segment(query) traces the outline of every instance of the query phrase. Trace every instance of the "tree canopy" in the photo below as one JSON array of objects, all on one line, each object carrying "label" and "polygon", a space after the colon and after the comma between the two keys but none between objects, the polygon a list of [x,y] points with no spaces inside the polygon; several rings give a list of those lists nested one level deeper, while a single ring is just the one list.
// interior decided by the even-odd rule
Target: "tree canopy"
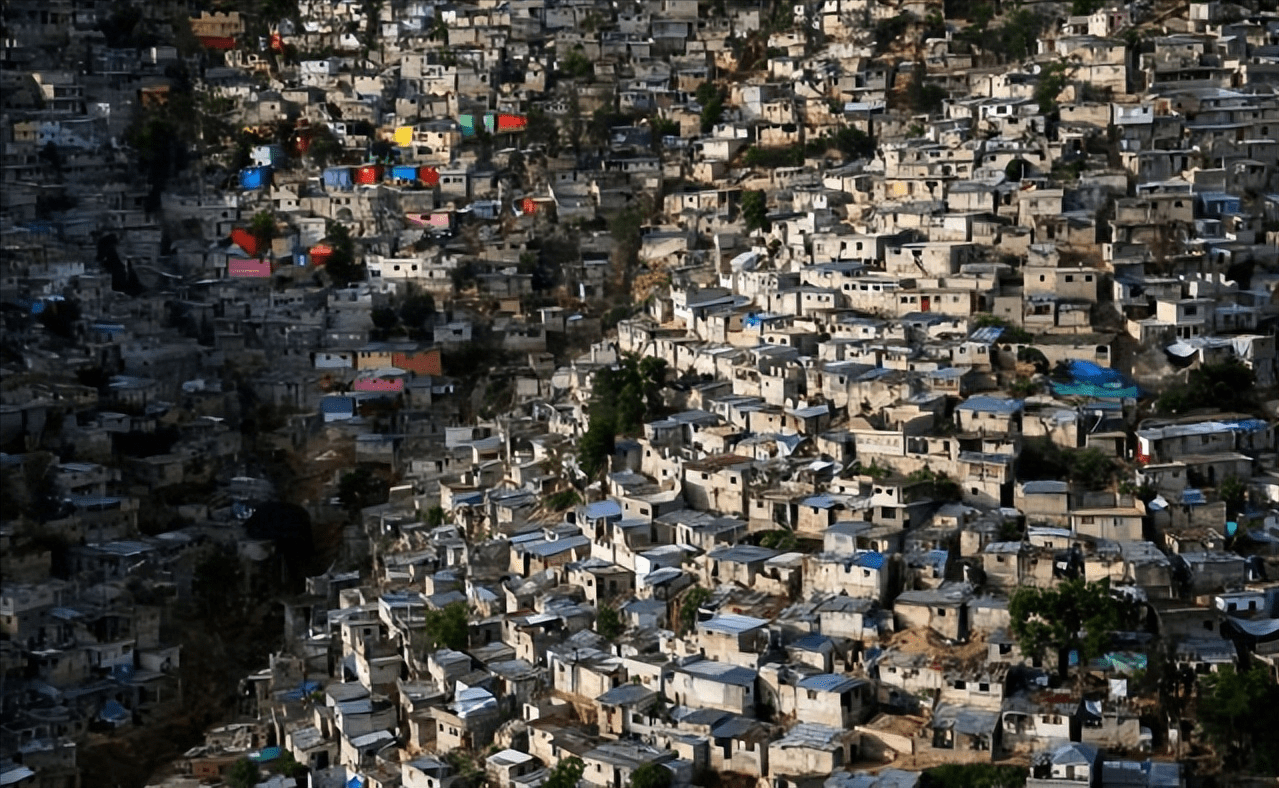
[{"label": "tree canopy", "polygon": [[769,225],[767,215],[766,194],[761,190],[753,190],[743,193],[741,201],[742,215],[747,231],[762,230],[767,230]]},{"label": "tree canopy", "polygon": [[697,613],[701,606],[710,599],[712,593],[708,590],[699,586],[695,586],[686,592],[680,607],[680,623],[681,631],[686,633],[692,630],[697,622]]},{"label": "tree canopy", "polygon": [[560,761],[553,766],[543,784],[543,788],[576,788],[585,770],[585,764],[579,757],[571,756]]},{"label": "tree canopy", "polygon": [[672,782],[673,776],[672,772],[662,764],[648,763],[636,768],[632,773],[627,788],[669,788]]},{"label": "tree canopy", "polygon": [[663,359],[628,355],[623,357],[616,367],[603,369],[595,374],[589,426],[578,445],[578,465],[589,478],[605,468],[608,455],[612,453],[615,437],[620,434],[633,434],[640,430],[646,419],[656,418],[661,405],[660,390],[665,381],[667,365]]},{"label": "tree canopy", "polygon": [[327,240],[332,252],[324,266],[326,272],[334,284],[339,287],[345,287],[354,282],[364,281],[365,275],[365,265],[356,262],[354,242],[347,227],[339,222],[330,221],[326,223]]},{"label": "tree canopy", "polygon": [[1081,664],[1103,654],[1111,636],[1123,623],[1124,606],[1110,594],[1109,581],[1087,582],[1081,579],[1062,580],[1053,588],[1020,587],[1013,594],[1009,603],[1012,632],[1024,654],[1038,656],[1051,649],[1058,653],[1060,670],[1063,674],[1069,665],[1068,652],[1076,651]]},{"label": "tree canopy", "polygon": [[234,762],[228,769],[224,777],[226,784],[232,788],[252,788],[257,784],[260,774],[258,765],[246,757]]},{"label": "tree canopy", "polygon": [[625,625],[618,611],[613,607],[605,605],[599,607],[596,624],[597,631],[602,637],[612,640],[618,637],[625,629]]},{"label": "tree canopy", "polygon": [[1255,375],[1251,369],[1235,358],[1219,363],[1203,365],[1190,371],[1186,383],[1174,386],[1163,393],[1154,405],[1160,413],[1172,413],[1177,414],[1200,408],[1230,409],[1243,407],[1249,404],[1249,397],[1256,380]]},{"label": "tree canopy", "polygon": [[1235,768],[1250,768],[1265,774],[1279,774],[1279,687],[1262,664],[1255,664],[1251,669],[1239,671],[1232,666],[1224,666],[1218,673],[1205,675],[1201,680],[1199,692],[1198,720],[1208,738],[1218,747],[1228,766]]},{"label": "tree canopy", "polygon": [[1022,766],[976,763],[972,764],[946,764],[928,769],[923,773],[920,785],[924,788],[1021,788],[1027,782],[1027,770]]},{"label": "tree canopy", "polygon": [[1065,449],[1048,439],[1036,438],[1025,441],[1022,452],[1016,458],[1016,473],[1020,480],[1052,480],[1067,479],[1084,489],[1095,490],[1107,488],[1114,480],[1118,472],[1118,467],[1114,459],[1097,448]]},{"label": "tree canopy", "polygon": [[468,617],[469,611],[465,602],[456,602],[441,609],[428,610],[425,615],[423,630],[427,654],[432,653],[442,648],[460,651],[467,647],[469,639]]},{"label": "tree canopy", "polygon": [[269,257],[271,244],[276,234],[276,221],[274,215],[268,211],[260,211],[255,213],[250,222],[249,232],[257,243],[259,259]]},{"label": "tree canopy", "polygon": [[359,467],[340,477],[337,497],[344,508],[354,517],[365,507],[385,502],[388,488],[388,484],[366,467]]}]

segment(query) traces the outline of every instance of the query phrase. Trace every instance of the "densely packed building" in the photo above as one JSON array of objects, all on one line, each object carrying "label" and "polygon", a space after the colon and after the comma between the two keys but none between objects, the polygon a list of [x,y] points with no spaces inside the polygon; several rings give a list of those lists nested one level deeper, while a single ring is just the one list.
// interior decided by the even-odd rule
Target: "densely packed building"
[{"label": "densely packed building", "polygon": [[1279,360],[1279,11],[1273,3],[876,1],[515,0],[165,3],[11,0],[4,9],[0,408],[0,786],[22,788],[251,786],[327,788],[716,788],[913,788],[986,777],[1040,788],[1235,786],[1279,768]]}]

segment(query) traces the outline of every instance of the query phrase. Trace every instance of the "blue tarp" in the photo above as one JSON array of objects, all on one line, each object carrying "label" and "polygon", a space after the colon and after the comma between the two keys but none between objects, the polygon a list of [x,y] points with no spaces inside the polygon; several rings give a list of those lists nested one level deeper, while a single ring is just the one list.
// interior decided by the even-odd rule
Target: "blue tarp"
[{"label": "blue tarp", "polygon": [[1130,674],[1138,670],[1145,670],[1148,666],[1148,656],[1138,652],[1110,652],[1093,661],[1094,665],[1102,669],[1111,670],[1125,674]]},{"label": "blue tarp", "polygon": [[241,171],[240,178],[241,188],[252,190],[263,188],[270,181],[270,168],[261,166],[246,168]]},{"label": "blue tarp", "polygon": [[99,718],[103,721],[116,724],[126,722],[131,719],[131,715],[121,704],[114,700],[108,700],[103,705],[99,713]]},{"label": "blue tarp", "polygon": [[281,693],[280,697],[285,700],[300,700],[320,688],[319,682],[305,681],[300,684],[299,688],[287,692]]},{"label": "blue tarp", "polygon": [[1053,393],[1058,396],[1076,396],[1106,399],[1134,399],[1140,397],[1140,389],[1129,381],[1117,370],[1105,368],[1083,360],[1070,361],[1071,382],[1052,382]]},{"label": "blue tarp", "polygon": [[417,166],[395,165],[391,171],[391,178],[401,180],[417,180]]},{"label": "blue tarp", "polygon": [[323,181],[326,188],[350,189],[353,188],[353,181],[350,167],[330,167],[323,170]]}]

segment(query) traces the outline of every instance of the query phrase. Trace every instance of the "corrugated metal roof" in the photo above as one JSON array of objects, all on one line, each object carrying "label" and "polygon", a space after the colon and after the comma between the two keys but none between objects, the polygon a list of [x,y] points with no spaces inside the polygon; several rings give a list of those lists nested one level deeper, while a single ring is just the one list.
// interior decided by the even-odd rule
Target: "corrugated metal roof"
[{"label": "corrugated metal roof", "polygon": [[841,693],[856,686],[864,681],[852,677],[839,674],[817,674],[802,679],[795,685],[802,689],[835,693]]},{"label": "corrugated metal roof", "polygon": [[720,613],[712,618],[698,624],[699,628],[712,632],[716,632],[724,634],[740,634],[767,625],[769,620],[731,613]]}]

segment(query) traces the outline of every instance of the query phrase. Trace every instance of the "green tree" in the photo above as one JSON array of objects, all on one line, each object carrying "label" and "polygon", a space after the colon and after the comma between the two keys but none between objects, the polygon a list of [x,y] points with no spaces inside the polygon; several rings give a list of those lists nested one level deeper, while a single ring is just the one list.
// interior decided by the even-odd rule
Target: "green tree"
[{"label": "green tree", "polygon": [[1227,517],[1232,518],[1243,512],[1247,499],[1248,487],[1245,481],[1234,475],[1231,475],[1222,480],[1218,488],[1218,496],[1227,505]]},{"label": "green tree", "polygon": [[375,327],[384,332],[394,328],[399,323],[399,316],[393,308],[387,307],[378,307],[370,311],[370,318]]},{"label": "green tree", "polygon": [[355,255],[354,242],[347,227],[339,222],[329,220],[326,224],[326,232],[328,244],[332,248],[332,253],[325,265],[325,271],[336,287],[345,287],[354,282],[359,282],[365,280],[366,272],[364,263],[357,263]]},{"label": "green tree", "polygon": [[947,91],[939,85],[931,84],[926,81],[927,71],[925,64],[921,62],[915,65],[906,94],[911,109],[915,112],[933,114],[939,111],[942,107],[943,102],[947,97]]},{"label": "green tree", "polygon": [[1057,97],[1066,86],[1071,70],[1070,65],[1064,62],[1055,62],[1043,66],[1034,90],[1033,97],[1037,102],[1040,112],[1046,115],[1053,113],[1057,108]]},{"label": "green tree", "polygon": [[976,763],[972,764],[946,764],[928,769],[922,775],[921,788],[1022,788],[1025,784],[1028,776],[1026,768],[1022,766]]},{"label": "green tree", "polygon": [[47,302],[38,317],[40,324],[51,333],[64,339],[71,339],[75,337],[77,328],[82,312],[79,302],[72,298],[68,298],[63,300]]},{"label": "green tree", "polygon": [[700,129],[703,134],[707,134],[711,132],[716,124],[721,120],[724,108],[723,99],[717,96],[703,106],[700,115]]},{"label": "green tree", "polygon": [[410,333],[421,332],[427,321],[436,313],[436,309],[433,297],[428,293],[416,293],[406,298],[399,310],[399,317],[403,324],[409,329]]},{"label": "green tree", "polygon": [[447,513],[441,506],[437,505],[427,510],[426,517],[426,522],[428,526],[434,528],[444,524],[447,519]]},{"label": "green tree", "polygon": [[1259,663],[1247,670],[1237,670],[1232,666],[1225,666],[1216,673],[1202,677],[1199,688],[1198,721],[1207,736],[1219,750],[1230,768],[1251,768],[1266,774],[1279,774],[1279,689],[1263,664]]},{"label": "green tree", "polygon": [[1090,16],[1104,5],[1104,0],[1073,0],[1071,8],[1071,15],[1076,16]]},{"label": "green tree", "polygon": [[765,548],[783,551],[792,551],[798,547],[798,540],[794,532],[786,529],[776,529],[767,531],[762,534],[759,542],[760,546]]},{"label": "green tree", "polygon": [[195,565],[192,578],[192,597],[205,616],[211,619],[233,614],[239,609],[244,575],[240,560],[234,552],[221,549],[213,549]]},{"label": "green tree", "polygon": [[331,130],[327,126],[317,125],[311,131],[306,153],[318,167],[323,168],[328,166],[332,162],[339,160],[343,152],[343,147]]},{"label": "green tree", "polygon": [[1033,55],[1037,51],[1039,35],[1047,25],[1046,19],[1036,12],[1025,8],[1019,8],[1009,14],[998,32],[998,44],[1001,54],[1010,59],[1019,60]]},{"label": "green tree", "polygon": [[301,763],[296,760],[291,751],[285,749],[278,760],[271,764],[271,770],[286,777],[293,778],[300,782],[304,781],[310,770],[306,764]]},{"label": "green tree", "polygon": [[[806,146],[799,144],[782,147],[763,147],[753,146],[746,149],[742,156],[743,163],[751,167],[770,168],[802,166],[807,152]],[[824,142],[817,142],[815,154],[824,153],[826,146]]]},{"label": "green tree", "polygon": [[1118,467],[1114,459],[1097,448],[1075,449],[1064,449],[1047,438],[1033,438],[1025,441],[1021,452],[1016,459],[1016,473],[1020,480],[1050,480],[1069,479],[1072,483],[1087,489],[1107,489],[1116,478]]},{"label": "green tree", "polygon": [[352,517],[356,517],[363,508],[385,502],[389,485],[384,480],[377,476],[367,467],[357,467],[356,469],[343,475],[339,481],[337,498]]},{"label": "green tree", "polygon": [[1080,666],[1103,654],[1111,636],[1122,624],[1124,611],[1120,602],[1111,596],[1108,579],[1097,582],[1087,582],[1081,579],[1064,580],[1051,588],[1019,587],[1013,594],[1009,602],[1011,630],[1024,654],[1041,657],[1048,649],[1057,653],[1060,674],[1065,675],[1069,667],[1068,653],[1076,651]]},{"label": "green tree", "polygon": [[721,88],[710,82],[705,82],[698,87],[695,93],[696,100],[701,107],[700,120],[702,133],[710,133],[715,124],[719,122],[723,115],[725,94]]},{"label": "green tree", "polygon": [[582,116],[580,97],[578,91],[572,91],[569,96],[567,111],[564,119],[569,145],[575,154],[580,154],[585,127]]},{"label": "green tree", "polygon": [[866,158],[873,158],[877,148],[877,140],[856,127],[846,127],[840,129],[835,136],[835,145],[845,156],[851,159]]},{"label": "green tree", "polygon": [[258,782],[260,775],[259,767],[248,758],[244,757],[234,762],[227,770],[224,776],[225,783],[232,788],[253,788]]},{"label": "green tree", "polygon": [[1190,371],[1185,384],[1175,385],[1163,393],[1154,404],[1159,413],[1183,413],[1187,411],[1202,408],[1233,409],[1247,406],[1256,380],[1253,371],[1236,358],[1220,363],[1203,365]]},{"label": "green tree", "polygon": [[581,497],[574,489],[566,489],[551,494],[545,497],[544,502],[544,506],[551,511],[563,511],[571,507],[581,503]]},{"label": "green tree", "polygon": [[580,79],[590,77],[594,75],[594,64],[580,51],[576,49],[569,53],[561,65],[561,71],[572,77]]},{"label": "green tree", "polygon": [[602,369],[595,374],[587,429],[578,445],[578,466],[587,477],[594,477],[606,467],[608,455],[612,453],[616,435],[638,433],[645,421],[658,417],[661,405],[661,389],[665,381],[667,366],[663,360],[637,357],[629,354],[621,359],[616,367]]},{"label": "green tree", "polygon": [[544,146],[549,156],[558,156],[560,143],[558,127],[553,119],[540,109],[534,109],[527,115],[524,135],[528,144]]},{"label": "green tree", "polygon": [[469,641],[469,609],[465,602],[456,602],[440,609],[433,609],[426,612],[422,630],[426,647],[425,652],[429,654],[444,648],[461,651],[467,648]]},{"label": "green tree", "polygon": [[634,770],[628,783],[628,788],[667,788],[671,785],[673,776],[671,771],[663,765],[654,763],[647,763]]},{"label": "green tree", "polygon": [[746,229],[749,233],[758,230],[768,230],[770,224],[767,215],[766,193],[761,190],[752,190],[743,193],[741,200],[741,210]]},{"label": "green tree", "polygon": [[615,435],[611,424],[601,420],[592,422],[578,443],[578,465],[582,472],[589,478],[594,478],[607,467],[607,458],[614,451]]},{"label": "green tree", "polygon": [[1087,489],[1095,490],[1108,488],[1115,479],[1117,468],[1114,458],[1096,448],[1084,448],[1068,453],[1068,460],[1070,480]]},{"label": "green tree", "polygon": [[697,622],[697,613],[701,606],[711,599],[711,592],[707,589],[695,585],[686,592],[681,603],[679,613],[679,621],[682,633],[687,633],[693,630]]},{"label": "green tree", "polygon": [[876,52],[881,54],[887,51],[894,43],[905,35],[911,24],[916,21],[916,17],[910,12],[905,12],[894,17],[881,20],[874,26],[873,31]]},{"label": "green tree", "polygon": [[575,756],[571,756],[557,762],[551,769],[543,784],[543,788],[576,788],[581,779],[585,769],[585,764],[581,759]]},{"label": "green tree", "polygon": [[596,623],[596,631],[603,637],[610,640],[614,640],[624,632],[625,626],[621,616],[615,607],[605,605],[599,608]]}]

